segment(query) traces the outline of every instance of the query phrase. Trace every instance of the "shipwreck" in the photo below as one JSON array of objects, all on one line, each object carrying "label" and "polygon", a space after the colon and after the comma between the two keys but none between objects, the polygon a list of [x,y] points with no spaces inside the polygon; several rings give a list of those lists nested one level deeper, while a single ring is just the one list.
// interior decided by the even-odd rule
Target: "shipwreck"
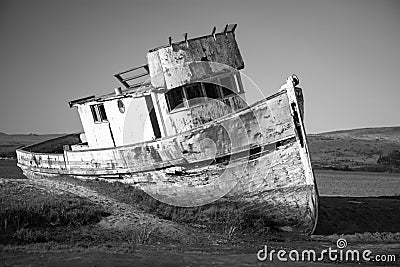
[{"label": "shipwreck", "polygon": [[18,165],[26,176],[31,179],[50,178],[57,176],[71,176],[89,179],[100,178],[109,181],[119,181],[139,187],[154,198],[171,205],[190,207],[227,201],[231,202],[251,213],[258,213],[268,218],[269,223],[276,228],[311,235],[316,225],[318,214],[318,194],[311,164],[303,122],[304,110],[302,89],[298,88],[299,80],[294,74],[272,95],[250,105],[246,103],[241,73],[244,63],[235,36],[236,24],[229,24],[220,32],[216,32],[215,26],[209,35],[189,39],[185,33],[183,41],[175,42],[170,38],[167,45],[149,50],[146,64],[114,75],[122,86],[117,88],[111,93],[100,96],[91,96],[70,101],[69,106],[77,109],[85,133],[71,134],[22,148],[17,150]]}]

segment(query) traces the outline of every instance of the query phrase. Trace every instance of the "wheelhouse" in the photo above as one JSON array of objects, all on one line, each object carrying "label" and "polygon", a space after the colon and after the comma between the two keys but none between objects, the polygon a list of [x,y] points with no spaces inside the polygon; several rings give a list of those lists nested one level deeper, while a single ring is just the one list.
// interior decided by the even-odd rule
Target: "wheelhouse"
[{"label": "wheelhouse", "polygon": [[144,142],[177,134],[195,128],[245,107],[245,93],[241,80],[240,71],[244,66],[234,35],[235,25],[227,25],[222,32],[191,39],[150,50],[147,55],[148,64],[143,65],[114,75],[124,88],[119,87],[112,93],[97,97],[93,96],[75,100],[70,102],[70,107],[77,107],[85,134],[86,143],[71,148],[75,149],[117,147],[134,143]]}]

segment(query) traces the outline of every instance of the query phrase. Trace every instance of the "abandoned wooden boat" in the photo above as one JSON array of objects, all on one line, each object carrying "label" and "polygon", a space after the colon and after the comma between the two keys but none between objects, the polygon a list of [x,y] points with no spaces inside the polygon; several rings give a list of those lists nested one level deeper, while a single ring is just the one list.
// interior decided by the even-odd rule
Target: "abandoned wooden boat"
[{"label": "abandoned wooden boat", "polygon": [[215,26],[211,35],[190,39],[175,43],[170,39],[169,45],[150,50],[147,55],[148,64],[114,75],[126,87],[104,96],[91,96],[72,101],[68,105],[77,108],[85,134],[71,134],[17,150],[18,165],[29,178],[45,178],[63,175],[116,180],[138,186],[151,196],[170,205],[190,207],[226,201],[235,203],[249,212],[259,213],[267,217],[272,226],[309,235],[315,228],[318,210],[318,195],[311,165],[303,121],[303,96],[296,75],[290,76],[278,92],[249,106],[244,100],[245,92],[242,84],[240,72],[244,65],[235,37],[235,24],[228,24],[222,32],[216,33]]}]

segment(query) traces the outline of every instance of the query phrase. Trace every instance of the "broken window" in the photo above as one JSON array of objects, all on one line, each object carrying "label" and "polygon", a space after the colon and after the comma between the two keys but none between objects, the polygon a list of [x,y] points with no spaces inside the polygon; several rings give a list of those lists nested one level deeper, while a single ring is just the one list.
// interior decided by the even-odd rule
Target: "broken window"
[{"label": "broken window", "polygon": [[173,111],[172,110],[184,107],[184,99],[182,87],[177,87],[179,88],[175,88],[169,91],[165,94],[169,110],[169,111]]},{"label": "broken window", "polygon": [[91,112],[95,123],[96,122],[108,122],[105,110],[103,104],[98,104],[96,105],[92,105],[90,106]]},{"label": "broken window", "polygon": [[201,85],[200,83],[196,83],[188,86],[185,86],[186,94],[189,106],[191,106],[204,102],[203,96],[204,97]]}]

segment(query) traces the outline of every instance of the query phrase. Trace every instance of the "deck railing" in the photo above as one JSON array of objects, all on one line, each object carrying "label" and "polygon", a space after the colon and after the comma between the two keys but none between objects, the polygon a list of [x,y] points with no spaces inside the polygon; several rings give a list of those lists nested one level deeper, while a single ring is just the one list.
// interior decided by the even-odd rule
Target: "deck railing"
[{"label": "deck railing", "polygon": [[114,75],[118,81],[122,83],[126,88],[132,88],[140,86],[144,82],[149,79],[149,69],[147,64],[140,66],[121,72]]}]

